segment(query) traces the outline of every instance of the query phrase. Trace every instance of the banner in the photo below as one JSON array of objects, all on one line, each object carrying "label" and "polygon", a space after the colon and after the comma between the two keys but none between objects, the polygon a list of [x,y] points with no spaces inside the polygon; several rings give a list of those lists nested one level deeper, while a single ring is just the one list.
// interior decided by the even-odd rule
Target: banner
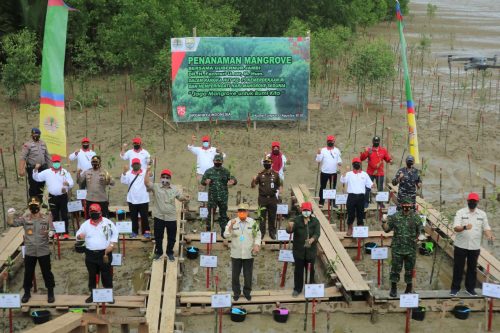
[{"label": "banner", "polygon": [[219,120],[294,120],[307,118],[308,92],[310,64],[309,38],[296,38],[208,37],[171,38],[172,64],[172,89],[173,117],[176,122]]},{"label": "banner", "polygon": [[48,0],[48,4],[45,25],[44,39],[42,57],[42,73],[40,103],[40,128],[42,132],[42,138],[46,143],[50,154],[57,154],[62,156],[66,156],[66,135],[65,120],[64,97],[64,67],[68,13],[69,7],[66,6],[62,0]]},{"label": "banner", "polygon": [[396,13],[400,38],[401,51],[401,55],[404,73],[405,84],[405,88],[407,103],[407,117],[409,136],[409,152],[415,159],[415,163],[420,164],[419,155],[418,142],[416,120],[415,114],[414,103],[412,96],[411,85],[408,69],[407,59],[406,54],[406,47],[407,49],[405,38],[403,32],[403,17],[401,11],[399,1],[396,4]]}]

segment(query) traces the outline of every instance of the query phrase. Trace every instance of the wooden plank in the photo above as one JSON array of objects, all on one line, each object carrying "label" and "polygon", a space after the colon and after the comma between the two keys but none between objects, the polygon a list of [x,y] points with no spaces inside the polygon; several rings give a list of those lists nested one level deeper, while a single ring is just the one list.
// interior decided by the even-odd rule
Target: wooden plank
[{"label": "wooden plank", "polygon": [[[84,307],[95,306],[95,303],[85,303],[85,299],[89,296],[87,295],[55,295],[55,303],[47,303],[47,295],[33,294],[28,302],[23,304],[23,306],[30,307],[64,307],[75,306]],[[145,301],[145,296],[114,296],[115,302],[114,304],[107,304],[107,307],[124,308],[140,308],[144,307]]]},{"label": "wooden plank", "polygon": [[[388,233],[384,232],[383,230],[377,231],[372,231],[370,230],[368,234],[368,239],[372,239],[380,238],[381,234],[382,234],[384,238],[392,238],[394,233],[392,231]],[[346,236],[346,232],[336,232],[337,235],[340,240],[342,240],[345,238],[354,238],[350,236]],[[333,224],[332,227],[333,229]]]},{"label": "wooden plank", "polygon": [[[344,266],[355,283],[356,285],[355,289],[350,289],[352,290],[365,291],[369,290],[369,287],[362,277],[359,271],[352,260],[340,241],[340,240],[330,226],[330,224],[315,201],[311,200],[310,202],[312,203],[314,213],[320,222],[322,229],[322,234],[326,234],[325,235],[333,246]],[[311,197],[308,187],[302,184],[298,186],[302,192],[306,196]]]},{"label": "wooden plank", "polygon": [[[164,273],[165,271],[165,260],[155,260],[152,264],[150,280],[149,293],[147,300],[146,318],[148,323],[150,333],[157,332],[159,325],[162,293]],[[167,236],[165,231],[163,245],[166,246],[166,242]]]},{"label": "wooden plank", "polygon": [[71,331],[81,326],[82,322],[82,314],[69,312],[65,314],[56,318],[45,323],[40,325],[36,325],[35,327],[23,332],[28,333],[66,333]]},{"label": "wooden plank", "polygon": [[0,251],[0,267],[3,266],[14,253],[20,249],[18,248],[22,245],[23,241],[24,232],[22,227],[12,227],[8,232],[6,236],[11,237],[10,240],[5,238],[2,239],[2,243],[7,245]]}]

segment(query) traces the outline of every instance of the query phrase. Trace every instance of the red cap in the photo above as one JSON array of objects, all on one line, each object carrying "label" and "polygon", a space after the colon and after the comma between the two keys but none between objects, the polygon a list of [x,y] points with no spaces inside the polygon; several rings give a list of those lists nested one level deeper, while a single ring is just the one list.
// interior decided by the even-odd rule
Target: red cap
[{"label": "red cap", "polygon": [[355,162],[361,163],[361,161],[359,157],[356,157],[352,159],[352,163],[356,163]]},{"label": "red cap", "polygon": [[132,139],[132,142],[135,143],[141,144],[142,142],[140,137],[136,137]]},{"label": "red cap", "polygon": [[100,212],[101,212],[101,208],[100,204],[96,203],[94,203],[90,205],[89,210],[89,211]]},{"label": "red cap", "polygon": [[468,196],[467,200],[470,200],[479,201],[479,195],[477,193],[473,192],[471,192]]},{"label": "red cap", "polygon": [[201,141],[204,142],[209,142],[210,141],[210,137],[208,135],[204,135],[206,136],[203,136]]},{"label": "red cap", "polygon": [[328,136],[327,137],[327,141],[335,141],[336,138],[334,137],[336,136],[330,135]]},{"label": "red cap", "polygon": [[53,156],[52,154],[52,162],[61,162],[61,157],[58,155],[54,154]]},{"label": "red cap", "polygon": [[305,210],[312,211],[312,206],[311,202],[303,202],[301,206],[301,210],[303,211]]},{"label": "red cap", "polygon": [[276,141],[272,142],[272,147],[280,147],[280,142],[279,141]]},{"label": "red cap", "polygon": [[81,141],[82,143],[85,142],[90,142],[89,138],[88,137],[84,137]]},{"label": "red cap", "polygon": [[167,175],[171,177],[172,176],[172,172],[168,169],[165,169],[161,171],[161,176],[163,175]]},{"label": "red cap", "polygon": [[135,164],[141,164],[141,160],[139,158],[135,158],[133,159],[132,160],[132,165]]}]

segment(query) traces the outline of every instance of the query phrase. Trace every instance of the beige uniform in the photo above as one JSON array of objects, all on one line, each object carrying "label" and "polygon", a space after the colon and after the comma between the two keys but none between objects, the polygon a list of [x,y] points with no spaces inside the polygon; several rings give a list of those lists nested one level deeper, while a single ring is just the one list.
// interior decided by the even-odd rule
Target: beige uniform
[{"label": "beige uniform", "polygon": [[37,141],[31,140],[26,143],[23,146],[21,157],[22,160],[25,160],[28,167],[33,167],[37,164],[48,166],[50,165],[51,161],[48,151],[48,149],[44,141],[41,140]]},{"label": "beige uniform", "polygon": [[456,233],[454,243],[455,246],[467,250],[479,250],[481,246],[482,235],[485,230],[491,230],[488,221],[486,213],[480,209],[476,208],[474,212],[470,212],[469,207],[458,210],[454,219],[453,228],[460,226],[467,226],[468,224],[472,224],[472,229]]},{"label": "beige uniform", "polygon": [[[258,226],[254,227],[252,226],[257,223],[254,219],[247,217],[244,223],[239,218],[235,218],[236,222],[233,226],[232,231],[230,231],[230,226],[232,222],[230,220],[225,229],[224,235],[226,238],[230,237],[231,241],[231,258],[240,259],[252,259],[252,250],[254,245],[261,245],[261,234],[260,230]],[[256,227],[258,231],[254,235],[252,230]]]},{"label": "beige uniform", "polygon": [[77,180],[81,188],[87,188],[87,193],[86,200],[93,202],[103,202],[108,201],[106,189],[106,185],[114,185],[114,180],[110,177],[109,184],[106,180],[106,171],[101,169],[98,170],[90,169],[85,171],[79,177],[77,174]]},{"label": "beige uniform", "polygon": [[12,225],[16,227],[23,226],[25,234],[25,242],[24,240],[25,248],[25,255],[35,257],[50,255],[49,238],[48,232],[52,229],[52,218],[51,214],[44,214],[42,213],[40,218],[34,218],[29,214],[16,218]]}]

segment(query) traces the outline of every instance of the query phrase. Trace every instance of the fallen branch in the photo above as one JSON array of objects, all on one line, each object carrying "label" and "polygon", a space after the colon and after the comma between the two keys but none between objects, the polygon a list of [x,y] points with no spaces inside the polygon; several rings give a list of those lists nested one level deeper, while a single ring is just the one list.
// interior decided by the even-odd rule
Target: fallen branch
[{"label": "fallen branch", "polygon": [[171,128],[175,131],[177,132],[177,130],[174,125],[173,125],[161,116],[152,110],[148,107],[146,107],[146,110],[154,114],[155,115],[165,123]]}]

